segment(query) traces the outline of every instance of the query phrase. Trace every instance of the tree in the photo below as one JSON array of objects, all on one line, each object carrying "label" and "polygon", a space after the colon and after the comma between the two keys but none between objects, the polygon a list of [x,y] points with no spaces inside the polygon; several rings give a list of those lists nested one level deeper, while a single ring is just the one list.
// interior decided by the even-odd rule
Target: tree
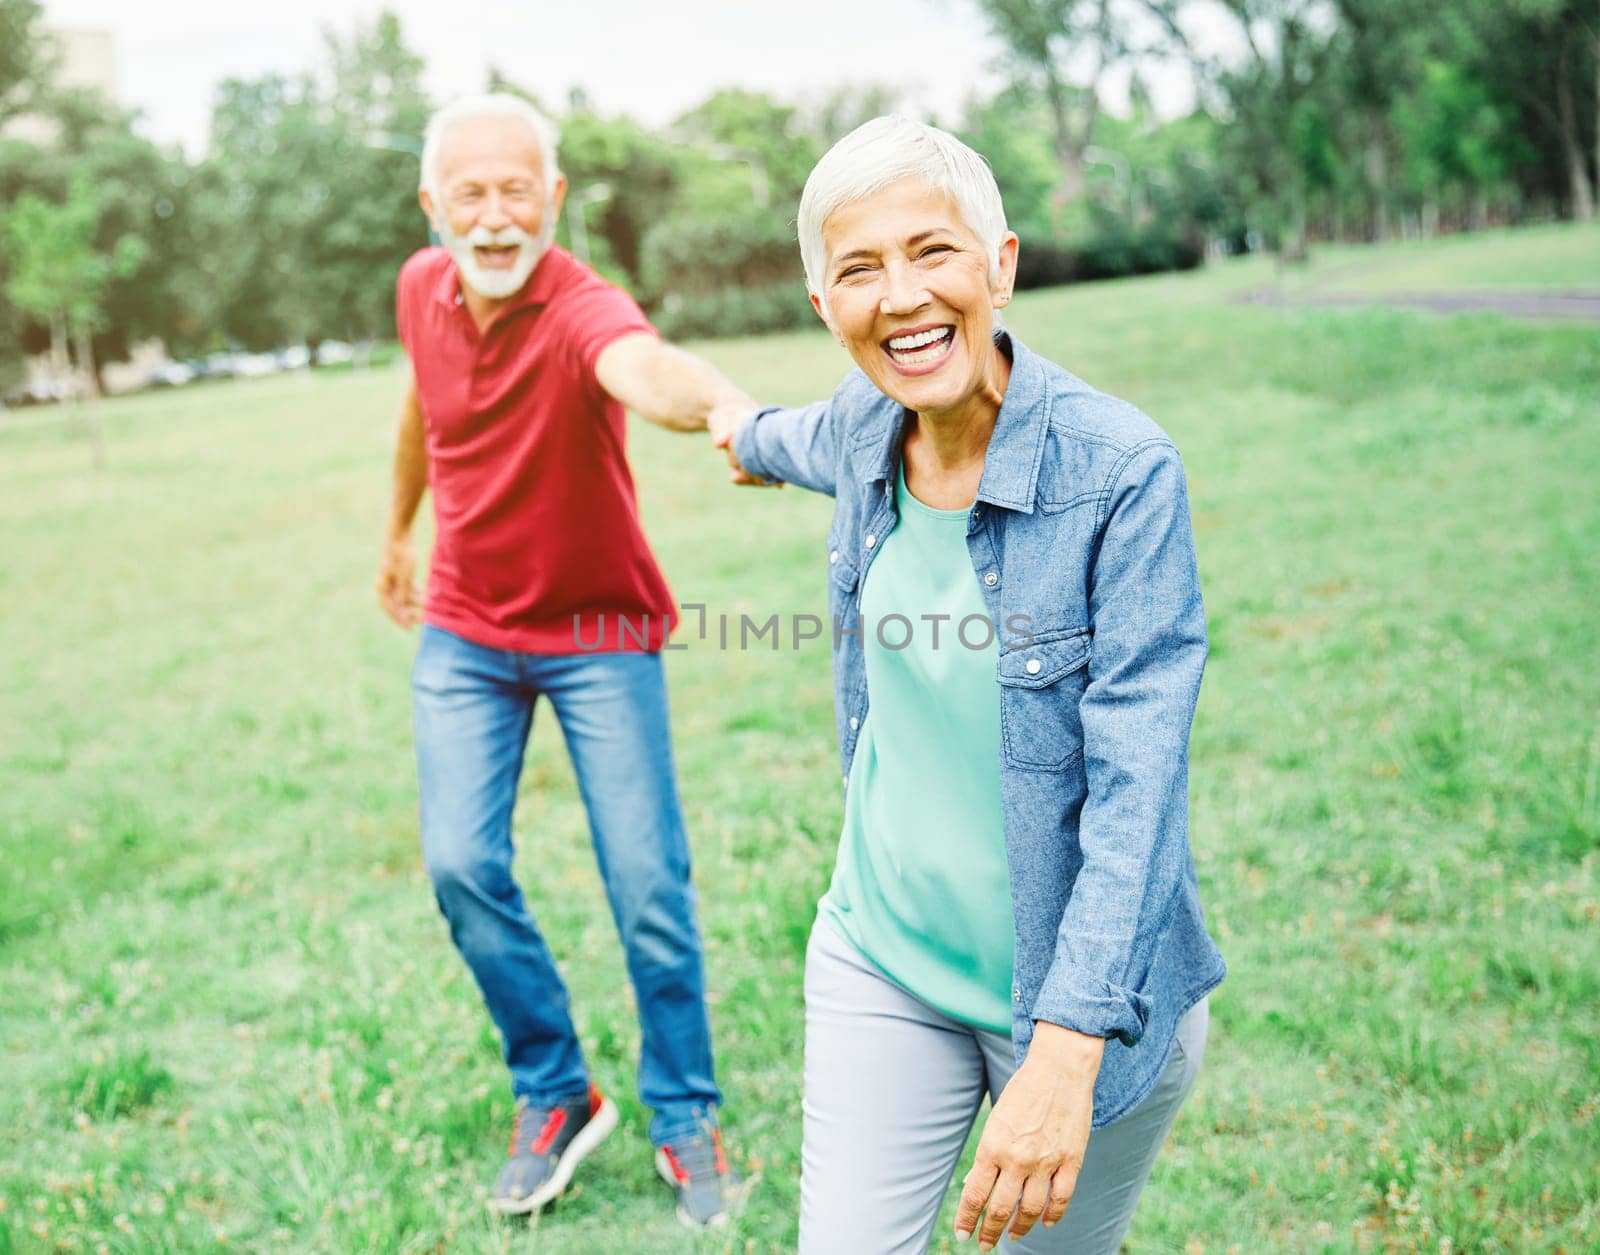
[{"label": "tree", "polygon": [[[133,236],[122,237],[109,254],[96,250],[95,239],[101,205],[88,177],[80,174],[73,182],[67,202],[59,205],[30,194],[19,199],[6,217],[1,242],[12,266],[6,294],[16,307],[50,326],[52,364],[58,379],[68,377],[68,337],[76,348],[85,393],[92,399],[99,395],[91,338],[104,324],[103,296],[109,278],[135,270],[142,254],[143,244]],[[104,447],[96,417],[92,426],[97,466],[105,464]]]},{"label": "tree", "polygon": [[796,207],[807,176],[823,152],[821,143],[799,125],[796,109],[759,92],[723,89],[677,119],[668,130],[677,140],[716,163],[717,168],[700,170],[686,188],[692,198],[685,207],[694,208],[698,199],[716,210],[728,205],[765,200],[758,209]]},{"label": "tree", "polygon": [[[1523,135],[1542,141],[1550,155],[1543,168],[1560,172],[1553,181],[1574,219],[1591,220],[1597,212],[1596,180],[1600,180],[1600,4],[1595,0],[1462,0],[1459,18],[1473,37],[1474,72],[1516,106]],[[1588,166],[1592,156],[1597,168],[1592,176]]]},{"label": "tree", "polygon": [[1326,0],[1221,0],[1221,8],[1232,15],[1249,53],[1243,64],[1214,71],[1211,77],[1222,96],[1229,126],[1224,134],[1224,155],[1246,181],[1247,199],[1266,212],[1266,233],[1285,259],[1305,257],[1311,189],[1319,180],[1325,184],[1333,179],[1327,140],[1325,104],[1317,96],[1328,89],[1337,13]]},{"label": "tree", "polygon": [[[192,306],[191,293],[203,286],[209,261],[192,248],[195,205],[186,188],[191,170],[179,151],[164,151],[133,132],[133,116],[94,92],[52,90],[42,107],[53,124],[54,138],[46,148],[20,144],[0,151],[0,201],[10,201],[30,192],[48,201],[66,200],[74,177],[83,175],[94,189],[100,205],[94,247],[109,255],[124,236],[138,237],[144,246],[136,269],[110,277],[102,300],[104,317],[94,336],[93,359],[97,366],[126,358],[135,344],[154,338],[171,345],[181,340]],[[30,343],[41,346],[49,340],[46,327],[29,330]]]},{"label": "tree", "polygon": [[984,157],[993,171],[1011,229],[1017,232],[1024,245],[1051,240],[1056,232],[1051,200],[1061,176],[1051,137],[1051,121],[1038,85],[1024,81],[1004,86],[991,100],[971,103],[958,136]]},{"label": "tree", "polygon": [[[1049,113],[1059,174],[1052,200],[1058,235],[1062,230],[1062,212],[1084,192],[1085,152],[1090,145],[1102,106],[1101,94],[1106,75],[1117,66],[1172,52],[1184,42],[1172,5],[1159,0],[978,0],[978,6],[1005,44],[1016,79],[1038,83]],[[1087,64],[1087,82],[1079,86],[1069,82],[1069,65]]]},{"label": "tree", "polygon": [[[32,97],[43,77],[43,54],[37,34],[37,24],[42,8],[35,0],[0,0],[0,125],[30,106]],[[10,388],[21,376],[23,320],[14,308],[0,302],[0,389]],[[0,289],[7,283],[2,259],[0,260]],[[0,148],[14,147],[0,139]],[[0,203],[8,203],[10,198],[6,196]]]},{"label": "tree", "polygon": [[326,173],[329,212],[312,242],[316,300],[325,308],[342,314],[346,325],[333,331],[350,338],[391,334],[394,284],[405,258],[428,242],[427,227],[416,198],[420,172],[417,159],[389,145],[420,140],[431,108],[422,85],[423,59],[406,47],[398,18],[385,10],[370,27],[358,27],[347,39],[330,32],[327,38],[333,70],[328,122],[337,134],[334,165]]},{"label": "tree", "polygon": [[[679,200],[684,153],[627,117],[607,118],[586,109],[561,119],[560,165],[569,182],[569,213],[586,213],[594,266],[631,289],[646,304],[656,295],[643,286],[644,243],[650,228],[670,216]],[[586,193],[603,183],[610,193],[589,209],[582,204]]]},{"label": "tree", "polygon": [[334,209],[328,189],[329,173],[340,158],[336,135],[327,125],[315,81],[309,74],[291,78],[271,74],[255,81],[227,80],[220,86],[212,117],[212,147],[206,162],[206,177],[222,188],[226,214],[214,227],[219,238],[211,258],[218,297],[217,320],[225,335],[250,349],[262,350],[313,339],[322,329],[326,312],[319,300],[320,281],[314,270],[314,239]]},{"label": "tree", "polygon": [[1441,198],[1454,193],[1469,201],[1469,223],[1477,228],[1485,224],[1489,191],[1502,182],[1507,171],[1505,123],[1486,85],[1461,65],[1431,59],[1425,66],[1416,90],[1396,106],[1396,119],[1407,155],[1407,171],[1411,181],[1424,195],[1424,230],[1429,233],[1437,225]]},{"label": "tree", "polygon": [[323,339],[392,335],[393,291],[398,270],[409,254],[427,243],[426,222],[415,200],[420,171],[415,156],[391,150],[395,142],[419,144],[429,108],[421,83],[422,60],[405,46],[399,21],[388,12],[344,37],[329,31],[327,81],[312,73],[223,82],[213,108],[211,149],[195,180],[207,206],[208,253],[216,280],[216,322],[228,338],[255,350],[302,342],[313,349]]},{"label": "tree", "polygon": [[0,0],[0,123],[33,107],[39,89],[48,79],[48,55],[36,26],[43,9],[36,0]]},{"label": "tree", "polygon": [[825,148],[869,120],[896,111],[900,97],[899,90],[882,84],[869,83],[856,85],[844,85],[834,89],[820,103],[804,113],[801,126]]},{"label": "tree", "polygon": [[1332,94],[1344,107],[1339,113],[1350,121],[1342,131],[1348,161],[1359,168],[1368,236],[1382,241],[1392,235],[1392,212],[1397,204],[1391,175],[1399,160],[1402,137],[1396,133],[1394,111],[1416,88],[1422,68],[1441,35],[1441,0],[1334,0],[1340,26],[1331,53]]},{"label": "tree", "polygon": [[97,249],[95,239],[102,203],[87,175],[74,178],[66,204],[57,205],[29,193],[16,202],[4,221],[4,245],[12,267],[6,293],[18,308],[46,323],[50,327],[52,363],[61,377],[68,374],[68,341],[70,336],[89,395],[99,395],[90,336],[104,324],[104,296],[109,279],[135,271],[145,251],[142,241],[131,235],[121,237],[108,253]]}]

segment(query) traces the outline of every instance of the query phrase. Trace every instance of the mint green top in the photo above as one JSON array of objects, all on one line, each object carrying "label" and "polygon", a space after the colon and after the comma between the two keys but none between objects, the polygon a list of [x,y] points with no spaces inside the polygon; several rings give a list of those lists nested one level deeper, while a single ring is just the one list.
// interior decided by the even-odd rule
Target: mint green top
[{"label": "mint green top", "polygon": [[963,619],[989,617],[967,547],[967,510],[934,510],[909,494],[901,471],[895,488],[899,518],[870,567],[860,596],[870,713],[860,735],[847,787],[844,824],[834,877],[819,907],[849,941],[889,977],[943,1014],[985,1030],[1010,1033],[1014,929],[1000,794],[1000,700],[996,674],[998,648],[993,630],[973,623],[964,635],[981,649],[967,648],[958,631]]}]

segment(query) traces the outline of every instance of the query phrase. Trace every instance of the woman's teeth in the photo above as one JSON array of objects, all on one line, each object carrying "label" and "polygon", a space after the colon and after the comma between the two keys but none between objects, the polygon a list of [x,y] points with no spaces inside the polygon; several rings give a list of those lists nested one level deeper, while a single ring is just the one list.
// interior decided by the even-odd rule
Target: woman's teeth
[{"label": "woman's teeth", "polygon": [[910,335],[894,337],[888,341],[888,347],[892,356],[898,363],[906,365],[919,365],[936,359],[944,353],[953,334],[953,327],[946,326]]}]

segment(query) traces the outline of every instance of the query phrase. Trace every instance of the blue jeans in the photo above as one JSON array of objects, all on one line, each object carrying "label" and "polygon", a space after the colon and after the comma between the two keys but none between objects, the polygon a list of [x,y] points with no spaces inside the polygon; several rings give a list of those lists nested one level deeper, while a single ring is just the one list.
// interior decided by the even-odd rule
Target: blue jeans
[{"label": "blue jeans", "polygon": [[536,700],[547,696],[563,731],[586,809],[605,891],[620,934],[643,1030],[638,1090],[654,1113],[649,1136],[658,1147],[691,1132],[721,1098],[715,1084],[690,860],[675,780],[663,662],[654,653],[526,654],[479,646],[441,629],[424,626],[412,676],[424,859],[455,945],[472,971],[503,1042],[514,1093],[542,1106],[585,1094],[590,1082],[569,1010],[569,995],[512,874],[512,813]]}]

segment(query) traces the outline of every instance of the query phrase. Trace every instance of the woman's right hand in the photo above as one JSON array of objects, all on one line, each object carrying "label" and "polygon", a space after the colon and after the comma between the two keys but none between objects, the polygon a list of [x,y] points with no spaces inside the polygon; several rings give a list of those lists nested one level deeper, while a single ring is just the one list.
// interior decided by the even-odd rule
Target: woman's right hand
[{"label": "woman's right hand", "polygon": [[707,424],[714,446],[723,450],[730,468],[729,482],[741,485],[782,487],[781,482],[753,475],[744,468],[734,452],[734,439],[740,428],[753,417],[755,410],[747,403],[724,403],[716,407],[708,414]]}]

